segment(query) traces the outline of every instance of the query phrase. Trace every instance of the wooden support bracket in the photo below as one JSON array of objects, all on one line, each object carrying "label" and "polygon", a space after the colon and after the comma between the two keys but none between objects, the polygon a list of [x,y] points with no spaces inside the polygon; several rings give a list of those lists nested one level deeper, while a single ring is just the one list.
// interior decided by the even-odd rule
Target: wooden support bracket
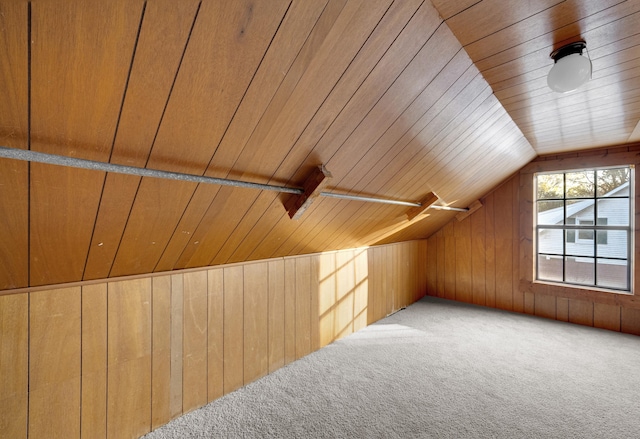
[{"label": "wooden support bracket", "polygon": [[291,219],[298,220],[315,199],[320,195],[322,191],[328,184],[332,177],[331,173],[322,164],[316,168],[314,170],[304,183],[302,187],[305,190],[303,194],[293,196],[286,201],[285,207]]},{"label": "wooden support bracket", "polygon": [[424,213],[432,205],[438,201],[438,196],[431,192],[419,203],[422,204],[418,207],[414,207],[408,210],[407,214],[408,220],[412,220],[419,215]]}]

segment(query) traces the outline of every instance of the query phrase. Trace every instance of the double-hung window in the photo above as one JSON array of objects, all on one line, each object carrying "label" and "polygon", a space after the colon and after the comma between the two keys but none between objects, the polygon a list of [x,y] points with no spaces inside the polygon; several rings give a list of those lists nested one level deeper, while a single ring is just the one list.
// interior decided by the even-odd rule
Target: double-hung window
[{"label": "double-hung window", "polygon": [[536,207],[535,225],[536,265],[536,280],[595,287],[621,291],[631,291],[631,262],[633,238],[632,230],[633,168],[628,166],[602,169],[587,169],[548,173],[539,173],[535,175]]}]

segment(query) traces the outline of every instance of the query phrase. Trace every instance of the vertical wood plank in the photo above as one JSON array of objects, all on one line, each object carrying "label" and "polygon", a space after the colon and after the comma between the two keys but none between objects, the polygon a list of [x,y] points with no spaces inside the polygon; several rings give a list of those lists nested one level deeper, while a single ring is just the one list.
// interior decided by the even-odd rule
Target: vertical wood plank
[{"label": "vertical wood plank", "polygon": [[528,282],[533,282],[534,259],[533,250],[533,236],[534,232],[533,227],[533,197],[534,199],[533,175],[522,173],[519,178],[519,199],[519,224],[520,228],[519,233],[519,256],[520,260],[519,275],[520,280]]},{"label": "vertical wood plank", "polygon": [[621,328],[621,310],[619,305],[611,305],[596,303],[594,303],[594,311],[593,326],[598,328],[611,330],[620,332]]},{"label": "vertical wood plank", "polygon": [[207,329],[208,313],[207,294],[208,282],[206,270],[196,272],[184,273],[183,278],[184,283],[183,300],[183,413],[206,404],[208,388],[207,381],[208,372],[207,363],[207,350],[208,346],[207,337],[208,333]]},{"label": "vertical wood plank", "polygon": [[394,297],[394,303],[393,312],[405,306],[405,281],[404,271],[405,265],[400,245],[390,245],[389,249],[391,252],[393,260],[393,266],[394,272],[392,277],[393,281],[395,294]]},{"label": "vertical wood plank", "polygon": [[556,320],[556,297],[548,295],[540,294],[536,294],[535,296],[534,311],[534,315],[542,317]]},{"label": "vertical wood plank", "polygon": [[445,297],[445,242],[444,233],[442,229],[436,233],[437,251],[437,266],[436,295],[441,298]]},{"label": "vertical wood plank", "polygon": [[485,223],[485,241],[486,245],[485,260],[485,292],[486,306],[495,307],[496,301],[496,292],[495,288],[496,270],[495,237],[494,210],[495,198],[492,192],[484,199]]},{"label": "vertical wood plank", "polygon": [[133,437],[142,435],[151,430],[151,337],[152,333],[151,316],[151,278],[146,278],[108,283],[108,345],[107,438]]},{"label": "vertical wood plank", "polygon": [[427,271],[426,274],[427,281],[426,290],[426,294],[430,296],[437,296],[437,274],[438,258],[437,235],[432,235],[428,240],[426,262]]},{"label": "vertical wood plank", "polygon": [[569,299],[569,322],[589,326],[593,326],[593,317],[594,311],[593,302],[587,301],[585,300]]},{"label": "vertical wood plank", "polygon": [[422,298],[428,294],[429,270],[429,262],[430,241],[426,239],[419,240],[418,249],[418,256],[419,260],[418,267],[418,274],[420,281],[419,291],[420,293],[416,300],[418,300]]},{"label": "vertical wood plank", "polygon": [[[395,288],[394,280],[395,264],[393,257],[393,253],[390,248],[390,246],[385,246],[381,248],[381,258],[383,278],[383,290],[385,302],[384,315],[386,316],[393,312],[394,308]],[[336,261],[336,269],[338,270],[339,265]],[[339,298],[336,294],[336,300]],[[338,283],[336,288],[339,288]]]},{"label": "vertical wood plank", "polygon": [[139,279],[115,282],[109,282],[108,287],[108,365],[115,364],[150,355],[151,351],[151,278]]},{"label": "vertical wood plank", "polygon": [[332,252],[330,253],[324,253],[320,255],[319,278],[319,288],[320,344],[322,348],[334,341],[334,324],[336,280],[336,254]]},{"label": "vertical wood plank", "polygon": [[310,286],[311,278],[310,271],[311,269],[310,256],[296,258],[296,273],[295,277],[296,287],[295,305],[296,315],[295,331],[296,335],[295,344],[296,360],[310,353],[310,326],[311,322],[310,317]]},{"label": "vertical wood plank", "polygon": [[523,295],[523,308],[521,312],[532,315],[535,314],[535,300],[536,298],[534,294],[530,292],[524,292]]},{"label": "vertical wood plank", "polygon": [[444,297],[448,299],[455,300],[456,284],[456,250],[454,230],[454,226],[453,222],[449,222],[443,229],[445,247],[444,280]]},{"label": "vertical wood plank", "polygon": [[560,297],[556,297],[556,320],[568,322],[569,320],[569,300],[565,298]]},{"label": "vertical wood plank", "polygon": [[311,348],[311,352],[314,352],[320,348],[319,312],[319,256],[314,254],[311,258],[311,297],[310,295],[311,303],[310,317],[311,319],[311,333],[310,337]]},{"label": "vertical wood plank", "polygon": [[58,437],[69,438],[80,438],[80,375],[68,380],[29,391],[29,420],[28,437],[33,439]]},{"label": "vertical wood plank", "polygon": [[455,245],[456,265],[455,272],[456,276],[455,283],[455,296],[456,300],[469,303],[473,301],[472,282],[472,260],[471,237],[471,222],[469,216],[462,221],[454,221]]},{"label": "vertical wood plank", "polygon": [[474,304],[481,305],[485,305],[486,301],[486,296],[485,292],[486,286],[486,243],[485,236],[486,232],[485,225],[485,221],[486,215],[483,208],[470,216],[471,226],[471,239],[472,267],[472,300]]},{"label": "vertical wood plank", "polygon": [[284,260],[284,315],[285,319],[284,340],[284,361],[285,365],[290,363],[295,360],[296,336],[295,329],[296,331],[296,289],[296,260],[292,258],[288,258]]},{"label": "vertical wood plank", "polygon": [[81,287],[65,288],[31,293],[30,305],[29,372],[29,438],[59,437],[78,438],[80,434],[80,400],[81,396],[80,381],[81,357]]},{"label": "vertical wood plank", "polygon": [[171,275],[171,355],[170,378],[170,409],[171,417],[174,418],[182,414],[183,410],[183,310],[184,283],[182,274]]},{"label": "vertical wood plank", "polygon": [[28,293],[0,296],[0,408],[0,431],[9,438],[27,438],[27,399],[29,372],[28,356],[29,344],[28,340],[29,330],[29,300]]},{"label": "vertical wood plank", "polygon": [[376,308],[376,321],[386,317],[386,299],[385,271],[383,263],[384,261],[384,254],[381,247],[374,248],[375,262],[373,270],[375,273],[376,284],[375,285],[375,295],[374,304]]},{"label": "vertical wood plank", "polygon": [[[520,273],[522,261],[520,259],[520,224],[521,217],[519,191],[520,193],[520,178],[518,175],[511,178],[512,212],[512,268],[511,279],[512,301],[512,310],[516,312],[525,312],[525,301],[524,292],[520,291]],[[533,306],[530,306],[530,313],[533,313]],[[523,216],[528,213],[522,212]],[[529,305],[534,305],[531,301]]]},{"label": "vertical wood plank", "polygon": [[268,373],[268,271],[268,262],[246,264],[244,268],[244,373],[244,385],[260,378]]},{"label": "vertical wood plank", "polygon": [[243,266],[224,267],[224,387],[224,393],[226,394],[235,390],[242,386],[244,382],[244,358],[243,337],[244,317],[243,313],[244,307]]},{"label": "vertical wood plank", "polygon": [[369,309],[367,319],[367,324],[371,324],[378,320],[376,296],[377,293],[378,283],[377,273],[375,267],[375,261],[376,253],[373,248],[367,249],[368,257],[368,267],[367,267],[369,275],[368,290],[368,307]]},{"label": "vertical wood plank", "polygon": [[224,352],[223,348],[224,342],[224,273],[222,268],[208,270],[208,369],[208,401],[212,401],[224,395]]},{"label": "vertical wood plank", "polygon": [[354,305],[354,331],[357,331],[367,326],[367,322],[369,309],[368,300],[368,284],[369,280],[367,251],[362,249],[355,252],[355,282]]},{"label": "vertical wood plank", "polygon": [[171,361],[171,276],[152,277],[152,399],[151,403],[152,409],[152,430],[171,420],[170,403]]},{"label": "vertical wood plank", "polygon": [[353,317],[354,295],[355,282],[354,259],[354,252],[350,250],[348,251],[341,251],[336,253],[337,281],[335,323],[335,338],[339,339],[353,333]]},{"label": "vertical wood plank", "polygon": [[625,333],[640,335],[640,309],[630,308],[622,308],[621,317],[621,331]]},{"label": "vertical wood plank", "polygon": [[269,373],[273,372],[285,365],[285,347],[285,314],[284,277],[284,260],[273,260],[268,262],[268,280],[269,278],[268,291],[269,296],[268,309],[269,314],[268,321],[268,332],[269,340],[268,353]]},{"label": "vertical wood plank", "polygon": [[494,214],[495,230],[496,284],[496,301],[495,306],[500,309],[513,310],[513,243],[512,200],[512,185],[510,180],[503,184],[494,192],[495,196]]},{"label": "vertical wood plank", "polygon": [[82,349],[81,420],[81,437],[86,438],[106,438],[107,389],[107,283],[82,286]]}]

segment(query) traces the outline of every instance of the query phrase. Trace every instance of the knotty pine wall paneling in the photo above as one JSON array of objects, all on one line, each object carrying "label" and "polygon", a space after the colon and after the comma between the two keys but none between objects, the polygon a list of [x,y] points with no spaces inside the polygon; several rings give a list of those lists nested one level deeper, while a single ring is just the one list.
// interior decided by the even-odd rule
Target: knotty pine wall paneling
[{"label": "knotty pine wall paneling", "polygon": [[[638,254],[640,248],[638,223],[639,197],[635,197],[636,220],[635,231],[634,266],[632,294],[611,293],[588,289],[533,282],[533,176],[534,172],[640,163],[640,148],[636,145],[585,151],[544,157],[535,160],[482,198],[483,207],[461,221],[454,219],[427,240],[427,255],[431,273],[436,279],[427,279],[428,295],[452,298],[454,290],[456,300],[590,326],[640,335],[640,315]],[[471,224],[472,295],[459,294],[469,272],[465,221]],[[636,175],[636,195],[640,187],[639,180]],[[452,237],[452,230],[465,233]]]},{"label": "knotty pine wall paneling", "polygon": [[[0,427],[0,439],[33,437],[136,438],[179,416],[284,366],[409,304],[426,294],[429,244],[426,240],[372,247],[143,276],[96,281],[51,289],[45,288],[0,295]],[[598,309],[598,319],[611,321],[613,309]]]}]

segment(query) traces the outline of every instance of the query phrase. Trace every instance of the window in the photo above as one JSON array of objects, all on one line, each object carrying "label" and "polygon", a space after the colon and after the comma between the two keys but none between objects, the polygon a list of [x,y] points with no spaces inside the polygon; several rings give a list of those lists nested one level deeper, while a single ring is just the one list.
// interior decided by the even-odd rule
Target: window
[{"label": "window", "polygon": [[614,168],[578,170],[535,174],[536,206],[535,224],[536,230],[536,279],[539,280],[589,286],[630,292],[630,284],[632,237],[632,200],[631,191],[633,175],[631,166]]}]

